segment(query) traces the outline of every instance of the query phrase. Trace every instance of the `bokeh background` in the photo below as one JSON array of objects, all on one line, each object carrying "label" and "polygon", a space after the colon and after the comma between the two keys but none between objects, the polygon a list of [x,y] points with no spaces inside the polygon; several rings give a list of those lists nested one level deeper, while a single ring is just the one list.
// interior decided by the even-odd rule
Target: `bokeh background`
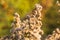
[{"label": "bokeh background", "polygon": [[[38,3],[42,5],[43,6],[42,15],[43,16],[42,19],[43,24],[42,28],[44,31],[44,36],[48,36],[46,35],[51,34],[54,29],[59,28],[60,28],[60,12],[57,11],[60,9],[60,7],[56,4],[57,0],[0,0],[0,37],[6,35],[10,35],[11,24],[13,20],[13,14],[16,12],[20,14],[21,19],[24,19],[26,15],[30,13],[35,7],[35,4]],[[60,1],[60,0],[59,0],[59,1]]]}]

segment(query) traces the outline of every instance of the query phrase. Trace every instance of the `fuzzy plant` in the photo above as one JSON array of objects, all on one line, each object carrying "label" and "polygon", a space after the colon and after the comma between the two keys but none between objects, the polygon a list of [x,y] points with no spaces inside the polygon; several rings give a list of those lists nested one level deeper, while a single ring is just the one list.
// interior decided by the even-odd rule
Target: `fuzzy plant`
[{"label": "fuzzy plant", "polygon": [[[42,9],[42,6],[40,4],[36,4],[35,7],[37,9],[34,10],[35,14],[34,12],[32,16],[31,14],[30,22],[29,20],[30,24],[32,30],[30,32],[35,38],[36,36],[36,40],[41,40],[41,35],[43,34],[43,30],[41,30],[42,22],[41,21],[42,17],[41,13]],[[39,33],[40,33],[40,34],[39,35]],[[33,40],[34,40],[34,39],[33,38]]]},{"label": "fuzzy plant", "polygon": [[60,6],[60,2],[58,1],[55,3],[59,6]]},{"label": "fuzzy plant", "polygon": [[[27,15],[26,19],[21,22],[19,14],[15,13],[15,16],[14,16],[14,22],[12,23],[12,33],[16,32],[15,36],[17,36],[16,34],[20,35],[21,34],[22,35],[23,34],[23,37],[25,40],[34,40],[35,39],[35,40],[41,40],[41,35],[43,35],[43,30],[41,30],[42,22],[41,21],[42,20],[42,15],[41,16],[42,6],[40,4],[35,4],[35,10],[31,12],[34,12],[34,13],[32,13],[30,15]],[[15,31],[20,30],[18,32]],[[18,37],[18,40],[19,38],[21,39],[20,37]],[[32,36],[32,35],[34,35]],[[23,29],[22,28],[23,28]],[[22,29],[22,30],[21,30]]]},{"label": "fuzzy plant", "polygon": [[21,23],[20,17],[18,13],[15,13],[14,16],[14,20],[11,26],[12,26],[12,31],[14,31],[20,28],[22,26],[20,25]]},{"label": "fuzzy plant", "polygon": [[44,40],[60,40],[60,29],[58,28],[55,29],[57,30],[54,30],[52,35],[48,35],[46,39]]},{"label": "fuzzy plant", "polygon": [[[35,10],[32,11],[32,13],[30,15],[27,15],[26,19],[25,20],[21,20],[19,14],[17,13],[14,14],[14,20],[12,24],[12,29],[10,30],[11,34],[9,38],[7,38],[7,40],[41,40],[42,36],[44,32],[43,31],[41,28],[42,27],[42,21],[41,21],[42,20],[42,14],[41,14],[41,11],[42,11],[42,6],[40,4],[35,4]],[[6,39],[6,38],[5,39]]]},{"label": "fuzzy plant", "polygon": [[11,37],[14,37],[11,39],[16,40],[22,40],[23,37],[24,39],[22,31],[23,29],[22,30],[23,27],[21,25],[22,21],[21,23],[20,17],[18,13],[15,13],[14,16],[14,20],[11,26],[12,26],[12,29],[10,30],[11,34]]}]

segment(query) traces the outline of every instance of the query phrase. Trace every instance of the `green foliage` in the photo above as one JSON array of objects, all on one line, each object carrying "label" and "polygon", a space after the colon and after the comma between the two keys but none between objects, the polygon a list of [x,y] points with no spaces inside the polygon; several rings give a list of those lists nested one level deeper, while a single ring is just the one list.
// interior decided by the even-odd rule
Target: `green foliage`
[{"label": "green foliage", "polygon": [[59,28],[60,28],[60,23],[59,19],[60,21],[60,16],[59,11],[58,13],[59,7],[55,4],[47,11],[43,20],[43,29],[45,33],[45,35],[51,34],[52,33],[54,29]]},{"label": "green foliage", "polygon": [[7,1],[15,8],[15,12],[16,11],[20,14],[21,18],[24,17],[28,12],[29,14],[29,10],[30,12],[33,8],[34,10],[34,5],[39,2],[37,1],[39,0],[9,0],[11,1]]}]

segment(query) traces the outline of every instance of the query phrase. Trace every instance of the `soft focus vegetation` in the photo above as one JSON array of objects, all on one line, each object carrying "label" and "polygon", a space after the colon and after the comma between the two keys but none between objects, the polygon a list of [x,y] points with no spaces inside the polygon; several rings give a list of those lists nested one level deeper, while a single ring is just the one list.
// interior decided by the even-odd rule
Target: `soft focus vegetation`
[{"label": "soft focus vegetation", "polygon": [[43,21],[42,19],[43,24],[42,29],[44,30],[45,34],[46,35],[51,34],[49,33],[53,33],[52,32],[55,28],[60,27],[60,20],[59,22],[60,18],[60,13],[58,11],[60,8],[60,7],[57,6],[56,1],[58,0],[0,0],[0,36],[3,36],[8,34],[9,36],[9,31],[11,27],[11,24],[13,20],[13,15],[16,11],[17,12],[20,14],[22,20],[28,13],[29,13],[34,9],[34,5],[37,3],[40,3],[43,7],[42,15],[43,17]]}]

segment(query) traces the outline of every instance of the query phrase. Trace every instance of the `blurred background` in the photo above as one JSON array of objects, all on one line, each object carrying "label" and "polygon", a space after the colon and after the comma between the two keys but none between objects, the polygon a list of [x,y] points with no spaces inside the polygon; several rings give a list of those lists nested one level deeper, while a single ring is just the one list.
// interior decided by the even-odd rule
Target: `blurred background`
[{"label": "blurred background", "polygon": [[[58,1],[56,0],[0,0],[0,37],[6,35],[10,35],[11,24],[13,20],[13,14],[16,12],[20,14],[21,18],[21,19],[25,19],[23,18],[32,11],[35,7],[34,7],[36,3],[37,3],[41,4],[43,8],[42,13],[42,17],[43,15],[42,20],[43,24],[42,28],[44,31],[45,32],[44,35],[45,36],[52,33],[53,30],[57,28],[60,28],[60,14],[59,9],[60,11],[60,6],[58,6],[56,2]],[[59,1],[60,1],[60,0],[57,0]]]}]

